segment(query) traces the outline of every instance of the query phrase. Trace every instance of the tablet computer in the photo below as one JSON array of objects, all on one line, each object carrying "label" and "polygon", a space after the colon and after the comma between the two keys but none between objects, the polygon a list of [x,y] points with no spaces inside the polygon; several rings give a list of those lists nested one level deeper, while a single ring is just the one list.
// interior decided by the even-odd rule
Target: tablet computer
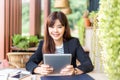
[{"label": "tablet computer", "polygon": [[54,71],[53,70],[53,74],[59,74],[62,68],[63,68],[67,65],[70,65],[71,63],[71,54],[43,54],[43,58],[44,64],[47,64],[53,67]]}]

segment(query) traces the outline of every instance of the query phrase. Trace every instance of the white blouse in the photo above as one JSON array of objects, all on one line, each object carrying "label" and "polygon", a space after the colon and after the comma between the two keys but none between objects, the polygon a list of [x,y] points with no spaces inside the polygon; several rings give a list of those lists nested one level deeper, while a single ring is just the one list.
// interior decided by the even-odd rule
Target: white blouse
[{"label": "white blouse", "polygon": [[59,46],[56,46],[56,49],[55,54],[64,54],[64,51],[63,44]]}]

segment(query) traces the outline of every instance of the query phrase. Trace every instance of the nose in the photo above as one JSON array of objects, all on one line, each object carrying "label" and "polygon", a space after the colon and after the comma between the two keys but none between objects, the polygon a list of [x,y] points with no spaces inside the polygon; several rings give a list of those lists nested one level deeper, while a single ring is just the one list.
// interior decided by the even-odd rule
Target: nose
[{"label": "nose", "polygon": [[55,32],[59,31],[58,30],[55,26],[54,31]]}]

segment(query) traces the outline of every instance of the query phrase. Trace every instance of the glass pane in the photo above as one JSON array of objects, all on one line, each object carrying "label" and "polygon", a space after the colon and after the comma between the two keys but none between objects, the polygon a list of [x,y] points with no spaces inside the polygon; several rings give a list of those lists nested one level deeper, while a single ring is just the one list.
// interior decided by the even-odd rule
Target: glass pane
[{"label": "glass pane", "polygon": [[41,0],[41,34],[40,32],[42,38],[43,35],[44,37],[44,0]]},{"label": "glass pane", "polygon": [[29,35],[29,22],[30,24],[29,15],[29,11],[30,1],[28,0],[22,0],[22,35]]}]

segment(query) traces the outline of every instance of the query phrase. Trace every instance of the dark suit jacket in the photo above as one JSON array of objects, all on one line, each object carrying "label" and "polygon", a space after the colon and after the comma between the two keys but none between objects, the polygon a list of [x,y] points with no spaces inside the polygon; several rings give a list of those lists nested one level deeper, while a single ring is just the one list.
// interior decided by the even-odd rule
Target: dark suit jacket
[{"label": "dark suit jacket", "polygon": [[[64,41],[63,45],[64,47],[64,53],[71,53],[72,55],[72,60],[71,64],[75,67],[79,68],[81,70],[85,73],[89,72],[93,70],[93,66],[91,61],[88,55],[88,54],[85,53],[81,45],[80,44],[79,40],[76,38],[72,38],[68,41]],[[43,45],[43,41],[44,40],[40,41],[38,48],[35,52],[31,57],[27,63],[26,64],[26,69],[32,73],[33,73],[34,67],[35,69],[38,65],[43,59],[42,47]],[[81,65],[77,66],[76,65],[76,59],[78,59],[79,60]]]}]

